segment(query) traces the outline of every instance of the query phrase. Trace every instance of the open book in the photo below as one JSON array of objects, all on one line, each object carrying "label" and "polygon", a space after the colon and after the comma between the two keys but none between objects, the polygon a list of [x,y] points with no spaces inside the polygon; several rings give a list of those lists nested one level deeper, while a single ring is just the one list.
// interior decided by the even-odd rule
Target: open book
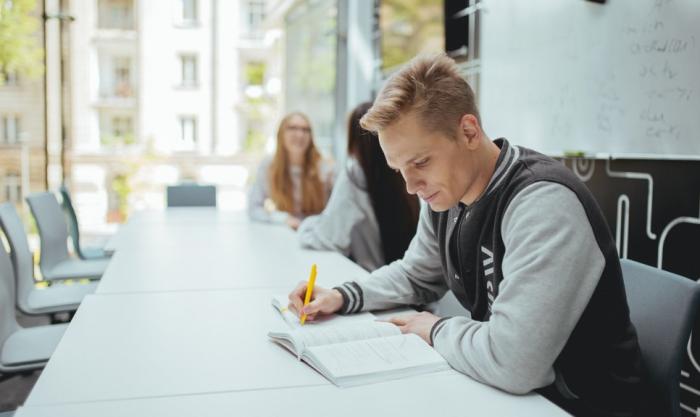
[{"label": "open book", "polygon": [[418,336],[414,334],[401,334],[400,330],[391,323],[376,321],[372,314],[367,313],[345,316],[333,316],[319,322],[308,322],[303,326],[299,325],[298,318],[292,313],[284,310],[285,303],[279,298],[273,298],[273,305],[281,313],[288,325],[268,333],[269,338],[292,352],[315,369],[334,384],[343,387],[376,382],[419,374],[449,369],[449,365],[437,352]]}]

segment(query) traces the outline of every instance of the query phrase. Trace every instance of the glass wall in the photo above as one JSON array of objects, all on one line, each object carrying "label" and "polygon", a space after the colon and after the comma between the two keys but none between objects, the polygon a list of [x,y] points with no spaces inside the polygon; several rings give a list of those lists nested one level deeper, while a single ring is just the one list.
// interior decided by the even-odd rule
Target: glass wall
[{"label": "glass wall", "polygon": [[412,58],[419,53],[428,52],[444,52],[444,21],[443,0],[381,0],[380,7],[380,20],[382,67],[385,72],[389,72]]},{"label": "glass wall", "polygon": [[335,115],[337,24],[337,0],[308,0],[298,4],[286,17],[286,60],[285,111],[301,111],[308,115],[311,120],[317,145],[325,155],[330,155],[333,151],[333,140]]},{"label": "glass wall", "polygon": [[44,55],[42,47],[43,29],[40,17],[43,12],[42,2],[37,2],[33,7],[31,2],[14,3],[5,1],[0,4],[0,36],[3,40],[0,46],[0,204],[7,201],[13,203],[23,211],[24,197],[33,192],[41,191],[46,187],[45,130],[45,103]]}]

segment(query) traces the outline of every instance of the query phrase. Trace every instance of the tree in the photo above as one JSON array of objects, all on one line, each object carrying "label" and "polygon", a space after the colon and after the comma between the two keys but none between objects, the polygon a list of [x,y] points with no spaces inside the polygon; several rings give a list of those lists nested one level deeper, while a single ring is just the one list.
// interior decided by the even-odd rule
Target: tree
[{"label": "tree", "polygon": [[380,10],[380,22],[382,34],[381,41],[383,64],[383,69],[390,71],[405,63],[421,52],[444,52],[443,0],[382,0]]},{"label": "tree", "polygon": [[36,7],[36,0],[0,0],[0,86],[4,83],[7,74],[13,73],[20,74],[24,77],[33,78],[40,76],[43,72],[43,50],[39,45],[37,34],[40,24],[39,19],[33,14]]}]

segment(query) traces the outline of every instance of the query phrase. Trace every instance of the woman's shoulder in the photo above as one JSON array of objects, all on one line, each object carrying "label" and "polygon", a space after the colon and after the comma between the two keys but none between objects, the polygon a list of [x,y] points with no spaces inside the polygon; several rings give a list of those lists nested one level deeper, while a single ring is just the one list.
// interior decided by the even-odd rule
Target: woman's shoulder
[{"label": "woman's shoulder", "polygon": [[332,158],[324,157],[318,161],[319,173],[320,171],[321,175],[324,175],[335,172],[335,162]]},{"label": "woman's shoulder", "polygon": [[268,172],[273,160],[274,156],[275,155],[266,154],[259,162],[257,166],[257,170],[259,174],[266,174]]},{"label": "woman's shoulder", "polygon": [[366,178],[363,170],[358,160],[351,156],[348,156],[345,162],[344,170],[345,174],[349,177],[350,181],[358,188],[364,190],[366,187]]},{"label": "woman's shoulder", "polygon": [[319,160],[317,167],[317,172],[319,176],[324,183],[331,184],[335,182],[337,175],[335,163],[332,159],[324,157]]},{"label": "woman's shoulder", "polygon": [[251,173],[251,179],[254,184],[266,184],[269,176],[269,169],[271,165],[273,157],[272,155],[266,155],[259,161],[256,168],[252,166]]}]

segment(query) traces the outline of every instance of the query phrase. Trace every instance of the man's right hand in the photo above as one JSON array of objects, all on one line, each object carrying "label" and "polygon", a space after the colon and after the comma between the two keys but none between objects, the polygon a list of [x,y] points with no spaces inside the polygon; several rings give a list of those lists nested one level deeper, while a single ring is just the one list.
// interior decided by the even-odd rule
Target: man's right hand
[{"label": "man's right hand", "polygon": [[313,320],[318,315],[327,315],[335,313],[341,309],[343,302],[342,294],[338,290],[332,289],[328,289],[316,286],[314,288],[311,297],[311,301],[307,306],[303,307],[304,298],[306,293],[307,281],[302,281],[297,286],[289,295],[289,308],[300,317],[304,312],[307,316],[307,320]]}]

